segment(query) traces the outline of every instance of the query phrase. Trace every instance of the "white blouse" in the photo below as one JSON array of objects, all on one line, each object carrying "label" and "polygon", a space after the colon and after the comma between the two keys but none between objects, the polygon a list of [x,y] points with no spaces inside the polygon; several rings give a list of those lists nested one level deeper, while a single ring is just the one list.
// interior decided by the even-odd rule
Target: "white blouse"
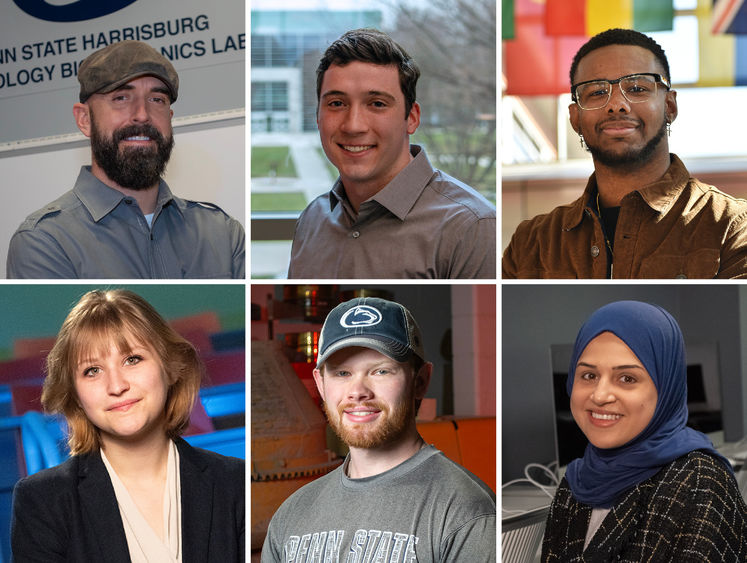
[{"label": "white blouse", "polygon": [[102,449],[101,457],[109,474],[114,489],[122,520],[132,563],[182,563],[181,512],[181,499],[179,467],[179,456],[175,443],[170,441],[167,464],[167,474],[163,497],[163,508],[164,540],[161,540],[142,515],[122,482],[111,465]]},{"label": "white blouse", "polygon": [[607,515],[611,510],[611,508],[593,508],[591,513],[584,544],[584,550],[587,548],[594,535]]}]

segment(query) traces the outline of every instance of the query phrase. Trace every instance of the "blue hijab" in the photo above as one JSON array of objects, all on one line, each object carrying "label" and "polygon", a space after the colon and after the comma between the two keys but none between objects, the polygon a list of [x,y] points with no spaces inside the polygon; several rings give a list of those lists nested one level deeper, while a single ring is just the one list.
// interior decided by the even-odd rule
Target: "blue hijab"
[{"label": "blue hijab", "polygon": [[652,379],[659,395],[653,416],[647,427],[634,439],[619,447],[604,449],[588,444],[583,457],[572,461],[568,466],[566,474],[573,496],[579,502],[595,507],[609,508],[629,489],[654,475],[670,462],[694,450],[704,450],[722,460],[731,471],[731,466],[713,447],[712,443],[705,435],[685,426],[688,419],[685,351],[682,334],[676,321],[670,314],[659,306],[633,301],[619,301],[604,306],[593,313],[580,330],[575,343],[567,381],[567,392],[571,394],[577,362],[590,341],[603,332],[611,332],[623,341],[640,360]]}]

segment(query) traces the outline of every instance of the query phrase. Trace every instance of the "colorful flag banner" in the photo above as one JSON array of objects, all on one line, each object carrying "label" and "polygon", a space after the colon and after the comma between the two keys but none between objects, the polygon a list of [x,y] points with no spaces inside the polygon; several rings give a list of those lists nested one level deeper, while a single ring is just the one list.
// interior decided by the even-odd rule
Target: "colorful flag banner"
[{"label": "colorful flag banner", "polygon": [[587,34],[590,37],[605,30],[613,28],[624,28],[628,29],[633,27],[633,19],[632,0],[587,0],[586,26]]},{"label": "colorful flag banner", "polygon": [[711,29],[714,34],[747,34],[747,5],[744,0],[714,0],[713,4],[712,25]]},{"label": "colorful flag banner", "polygon": [[501,0],[501,17],[502,39],[512,39],[514,36],[514,0]]},{"label": "colorful flag banner", "polygon": [[547,0],[545,14],[545,28],[548,36],[586,36],[586,0],[568,0],[564,1],[554,0]]},{"label": "colorful flag banner", "polygon": [[697,86],[702,87],[724,86],[747,85],[747,36],[723,34],[714,34],[713,29],[714,17],[712,0],[698,0],[696,12],[698,19],[699,51],[699,78]]},{"label": "colorful flag banner", "polygon": [[[513,95],[556,95],[570,91],[568,72],[574,54],[590,35],[611,27],[625,27],[625,19],[614,19],[621,17],[619,8],[626,3],[633,6],[633,28],[645,32],[672,26],[673,13],[671,0],[634,0],[546,0],[513,0],[516,15],[511,19],[514,39],[503,41],[504,71],[506,79],[506,93]],[[717,5],[727,3],[711,0],[698,0],[696,13],[698,20],[699,76],[696,87],[719,87],[747,85],[747,23],[744,34],[739,34],[739,18],[747,5],[747,0],[732,0],[726,8],[722,6],[716,14]],[[589,18],[593,9],[598,9],[602,3],[609,9],[607,15]],[[644,17],[643,4],[649,4],[648,19]],[[598,28],[588,26],[590,21]],[[553,33],[546,32],[548,25]],[[725,30],[717,34],[716,29]],[[637,15],[635,9],[641,9]]]},{"label": "colorful flag banner", "polygon": [[545,2],[535,0],[514,0],[515,9],[514,26],[514,39],[503,41],[504,62],[503,67],[507,86],[506,93],[510,95],[557,95],[571,91],[568,75],[572,58],[586,40],[584,37],[548,37],[545,33]]},{"label": "colorful flag banner", "polygon": [[666,31],[673,29],[674,11],[674,4],[673,0],[634,0],[633,13],[633,29],[641,32]]},{"label": "colorful flag banner", "polygon": [[642,32],[671,30],[673,26],[674,9],[672,0],[546,0],[545,24],[547,35],[554,36],[572,35],[590,37],[611,28],[619,28],[634,29]]}]

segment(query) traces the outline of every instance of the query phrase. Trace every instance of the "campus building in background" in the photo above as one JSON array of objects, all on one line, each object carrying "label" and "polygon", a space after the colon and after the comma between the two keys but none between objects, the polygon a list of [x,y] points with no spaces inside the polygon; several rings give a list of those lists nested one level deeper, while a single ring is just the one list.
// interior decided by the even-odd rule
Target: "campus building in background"
[{"label": "campus building in background", "polygon": [[252,133],[295,133],[316,131],[316,83],[315,70],[321,55],[331,42],[348,30],[363,27],[381,27],[382,13],[374,10],[354,11],[276,11],[256,10],[251,13],[251,127]]}]

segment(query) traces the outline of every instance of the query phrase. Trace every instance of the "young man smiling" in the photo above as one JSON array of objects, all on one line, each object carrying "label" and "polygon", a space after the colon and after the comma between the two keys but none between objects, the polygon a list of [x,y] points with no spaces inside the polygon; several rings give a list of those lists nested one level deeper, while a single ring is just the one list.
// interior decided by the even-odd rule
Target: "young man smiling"
[{"label": "young man smiling", "polygon": [[631,30],[611,29],[591,38],[576,54],[570,70],[573,102],[569,107],[571,125],[593,158],[594,171],[582,196],[574,202],[520,224],[503,255],[503,278],[724,278],[747,277],[747,202],[730,196],[691,177],[678,156],[669,153],[668,141],[669,129],[678,112],[676,94],[671,88],[668,61],[662,48],[646,35]]},{"label": "young man smiling", "polygon": [[214,205],[176,198],[161,178],[173,148],[171,104],[178,98],[179,77],[169,61],[149,45],[136,41],[121,41],[90,54],[79,68],[80,95],[73,112],[78,129],[91,140],[92,166],[83,167],[73,189],[27,218],[11,239],[7,261],[7,278],[243,278],[245,269],[244,232],[241,224]]},{"label": "young man smiling", "polygon": [[410,144],[409,138],[420,125],[421,108],[416,101],[416,85],[420,72],[411,57],[386,34],[369,28],[347,32],[327,49],[317,69],[317,121],[323,150],[340,175],[332,190],[311,202],[296,223],[288,278],[495,278],[495,208],[472,188],[432,167],[422,147]]},{"label": "young man smiling", "polygon": [[300,489],[285,501],[272,518],[262,553],[262,562],[363,561],[412,562],[496,562],[496,525],[495,496],[485,484],[423,441],[416,429],[415,414],[430,381],[432,364],[426,362],[419,328],[410,312],[400,304],[376,298],[358,298],[339,305],[328,315],[321,332],[315,379],[331,427],[351,450],[342,466]]}]

